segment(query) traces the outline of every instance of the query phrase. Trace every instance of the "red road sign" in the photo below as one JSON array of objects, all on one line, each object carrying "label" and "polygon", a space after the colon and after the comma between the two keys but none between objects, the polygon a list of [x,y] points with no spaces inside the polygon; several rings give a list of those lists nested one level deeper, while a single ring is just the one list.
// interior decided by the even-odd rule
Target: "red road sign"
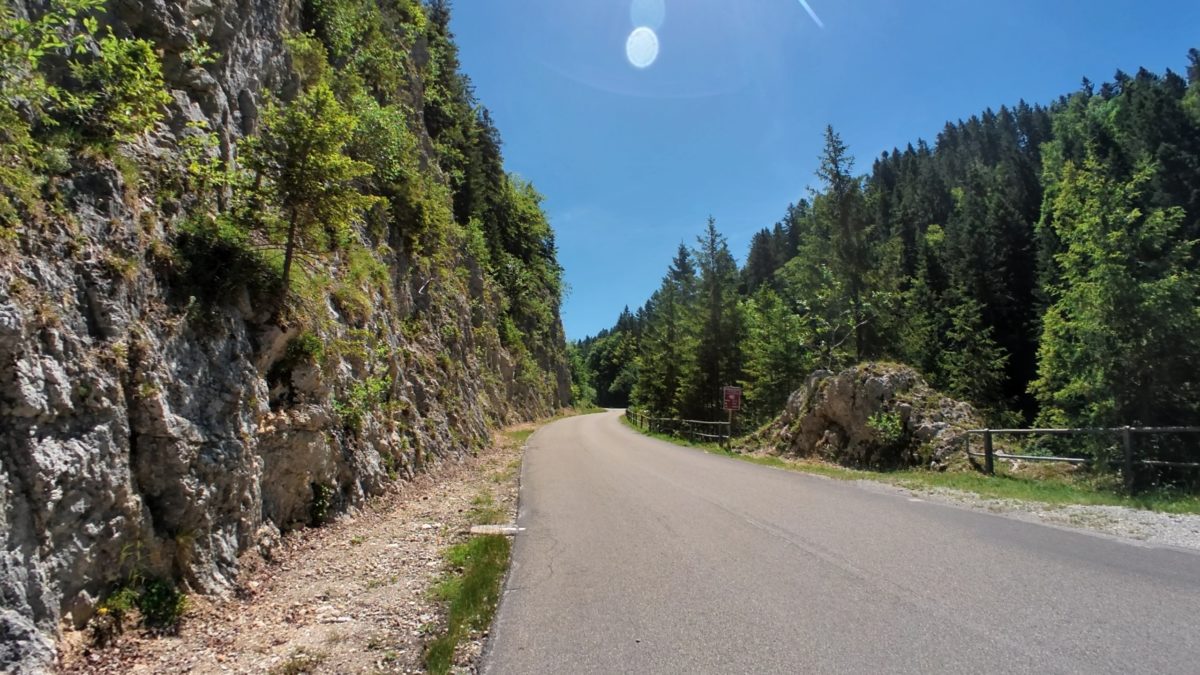
[{"label": "red road sign", "polygon": [[741,404],[742,388],[734,386],[727,386],[722,388],[723,394],[724,410],[731,411],[736,411],[740,410]]}]

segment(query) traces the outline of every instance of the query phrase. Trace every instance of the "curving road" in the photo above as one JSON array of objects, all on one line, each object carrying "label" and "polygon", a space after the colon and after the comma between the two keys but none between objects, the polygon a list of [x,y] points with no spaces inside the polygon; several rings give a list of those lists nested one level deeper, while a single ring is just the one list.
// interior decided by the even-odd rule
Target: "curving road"
[{"label": "curving road", "polygon": [[485,674],[616,673],[882,672],[1200,673],[1200,555],[1038,525],[711,455],[646,438],[622,426],[617,411],[553,422],[531,437],[523,468],[521,504],[513,562],[484,663]]}]

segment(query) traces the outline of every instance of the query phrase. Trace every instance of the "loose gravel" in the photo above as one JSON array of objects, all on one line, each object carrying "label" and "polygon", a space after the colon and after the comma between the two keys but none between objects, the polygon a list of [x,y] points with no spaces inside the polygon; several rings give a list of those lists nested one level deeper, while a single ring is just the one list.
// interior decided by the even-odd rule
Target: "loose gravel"
[{"label": "loose gravel", "polygon": [[1155,545],[1200,550],[1200,515],[1188,514],[1172,514],[1118,506],[1096,505],[1058,505],[1007,499],[986,498],[974,493],[946,488],[901,488],[870,481],[856,481],[865,487],[898,490],[923,498],[1003,515],[1025,521],[1093,531]]}]

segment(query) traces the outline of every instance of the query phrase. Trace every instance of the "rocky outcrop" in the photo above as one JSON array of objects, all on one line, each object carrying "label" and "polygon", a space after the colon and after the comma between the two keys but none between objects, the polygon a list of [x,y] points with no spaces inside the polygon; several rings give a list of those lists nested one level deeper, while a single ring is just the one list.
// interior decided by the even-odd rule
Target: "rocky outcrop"
[{"label": "rocky outcrop", "polygon": [[964,430],[983,426],[980,417],[970,405],[944,396],[935,391],[911,367],[870,362],[836,374],[824,370],[814,373],[803,387],[790,396],[785,410],[778,420],[759,434],[762,444],[776,452],[817,458],[849,466],[869,468],[895,468],[911,466],[942,467],[963,449],[962,439]]},{"label": "rocky outcrop", "polygon": [[[219,136],[218,153],[230,158],[236,139],[254,128],[263,91],[285,92],[294,84],[282,36],[299,29],[299,3],[276,0],[119,0],[108,5],[115,31],[152,39],[160,51],[173,102],[162,125],[130,151],[142,172],[99,158],[78,158],[49,184],[67,209],[20,230],[17,244],[0,250],[0,671],[40,672],[54,656],[53,640],[62,626],[85,626],[102,598],[132,573],[172,579],[197,592],[225,592],[236,579],[239,555],[255,547],[267,554],[280,533],[354,506],[391,483],[487,441],[490,425],[548,414],[569,397],[569,377],[559,351],[535,354],[540,370],[532,373],[502,344],[496,330],[502,299],[479,275],[479,263],[462,250],[435,265],[393,240],[377,254],[390,273],[389,289],[368,289],[370,303],[351,318],[326,298],[317,323],[275,321],[273,299],[244,287],[229,296],[199,299],[181,277],[172,248],[181,208],[157,188],[154,164],[177,155],[189,122],[202,121]],[[208,44],[219,59],[203,67],[186,65],[180,54],[198,43]],[[322,346],[318,353],[301,349],[308,339]]]}]

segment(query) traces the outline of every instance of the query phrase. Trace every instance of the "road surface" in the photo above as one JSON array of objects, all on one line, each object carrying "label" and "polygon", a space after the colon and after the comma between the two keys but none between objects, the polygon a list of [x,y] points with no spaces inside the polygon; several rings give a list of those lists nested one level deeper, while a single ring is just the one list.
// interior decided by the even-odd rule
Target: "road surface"
[{"label": "road surface", "polygon": [[946,672],[1200,673],[1200,555],[1039,525],[946,505],[913,500],[906,495],[750,464],[647,438],[621,425],[618,412],[562,419],[532,435],[523,465],[521,505],[511,570],[484,662],[484,673],[910,673]]}]

